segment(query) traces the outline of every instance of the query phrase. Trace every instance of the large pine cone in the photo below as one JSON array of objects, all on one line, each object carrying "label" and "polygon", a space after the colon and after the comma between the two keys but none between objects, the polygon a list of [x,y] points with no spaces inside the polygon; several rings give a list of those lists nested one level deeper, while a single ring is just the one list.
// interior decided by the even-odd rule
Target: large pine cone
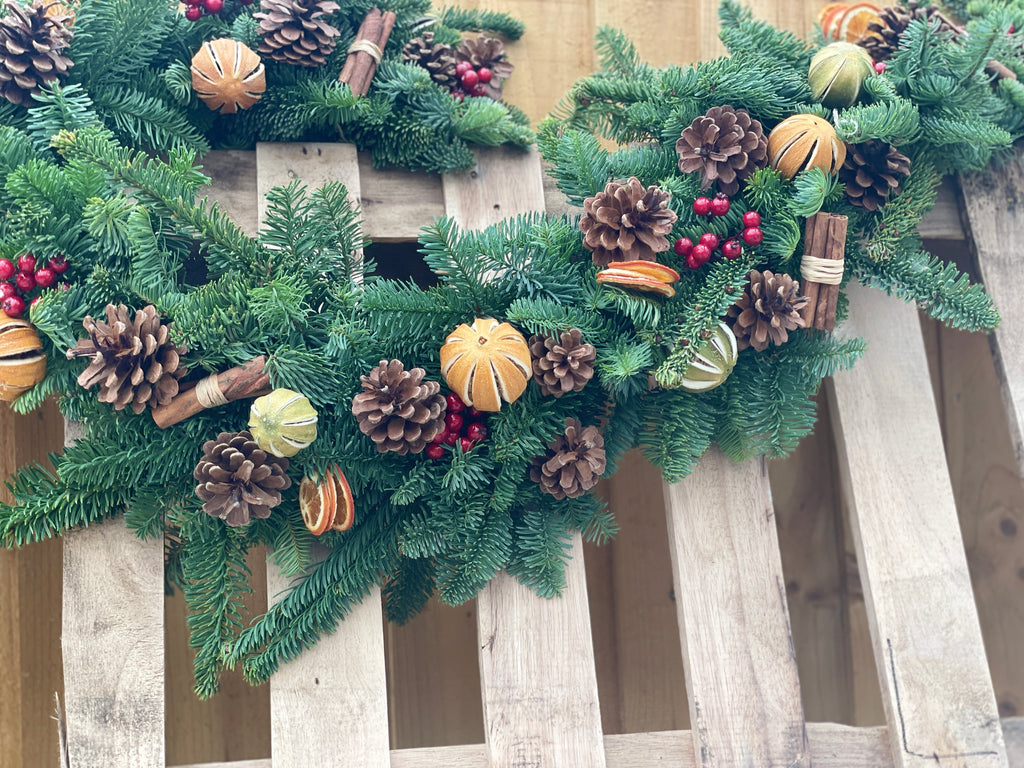
[{"label": "large pine cone", "polygon": [[609,181],[604,191],[584,201],[584,215],[578,224],[584,235],[584,246],[592,251],[594,264],[603,268],[616,261],[642,260],[656,261],[656,254],[669,250],[668,237],[677,218],[675,212],[668,208],[670,194],[653,185],[645,189],[636,177],[632,177],[624,184]]},{"label": "large pine cone", "polygon": [[434,35],[433,31],[427,31],[420,37],[414,38],[408,42],[401,52],[404,61],[416,64],[426,69],[433,80],[443,87],[449,90],[455,88],[458,83],[458,79],[455,74],[456,58],[453,50],[447,45],[434,43]]},{"label": "large pine cone", "polygon": [[596,358],[596,350],[593,345],[582,343],[582,332],[576,328],[561,333],[558,338],[533,335],[529,342],[532,359],[533,377],[538,383],[543,393],[557,398],[569,392],[580,392],[594,375],[593,364]]},{"label": "large pine cone", "polygon": [[415,454],[420,453],[435,436],[443,431],[446,402],[440,391],[440,383],[433,381],[422,381],[426,371],[420,368],[405,370],[402,362],[397,360],[384,360],[366,376],[361,377],[363,391],[353,398],[352,411],[357,419],[360,430],[371,438],[380,452],[394,451],[401,455],[411,452]]},{"label": "large pine cone", "polygon": [[880,140],[870,140],[859,144],[847,145],[846,159],[839,173],[839,180],[845,184],[845,193],[850,202],[871,211],[875,211],[886,202],[890,193],[897,194],[901,191],[901,182],[910,174],[910,159],[888,143]]},{"label": "large pine cone", "polygon": [[257,51],[277,61],[299,66],[316,67],[325,64],[327,56],[333,52],[340,31],[321,18],[338,10],[340,6],[331,0],[261,0],[260,6],[263,11],[254,13],[253,18],[259,20],[259,29],[262,39]]},{"label": "large pine cone", "polygon": [[89,336],[67,352],[68,359],[90,355],[93,361],[78,377],[77,382],[86,389],[100,383],[99,401],[113,404],[116,411],[129,406],[138,415],[148,404],[154,406],[167,404],[179,391],[179,379],[187,372],[179,365],[186,348],[175,346],[169,339],[169,326],[163,324],[155,307],[151,304],[136,312],[133,321],[129,307],[107,304],[105,323],[86,316],[82,323]]},{"label": "large pine cone", "polygon": [[759,121],[752,119],[745,109],[734,110],[731,106],[718,106],[710,109],[705,115],[694,120],[682,133],[676,144],[676,151],[679,156],[678,167],[682,173],[703,172],[702,188],[706,189],[717,182],[719,191],[727,195],[735,194],[739,188],[739,182],[751,175],[755,170],[767,164],[767,141]]},{"label": "large pine cone", "polygon": [[39,94],[41,86],[65,76],[73,62],[61,52],[69,46],[72,35],[70,27],[74,17],[57,3],[46,3],[36,0],[31,9],[26,8],[15,0],[5,0],[7,14],[0,19],[0,93],[13,104],[28,105],[32,102],[32,95]]},{"label": "large pine cone", "polygon": [[[930,21],[941,10],[935,5],[922,6],[915,0],[909,0],[905,8],[900,6],[884,7],[879,15],[879,20],[870,22],[864,35],[856,43],[866,49],[876,62],[887,60],[898,51],[900,37],[912,21],[919,19]],[[952,27],[943,18],[940,22],[940,31],[951,31]]]},{"label": "large pine cone", "polygon": [[727,311],[727,321],[734,333],[739,351],[749,346],[761,352],[771,343],[780,345],[788,341],[788,332],[807,325],[799,312],[810,299],[799,294],[799,283],[787,274],[774,274],[768,270],[761,272],[753,269],[749,274],[749,284],[741,297]]},{"label": "large pine cone", "polygon": [[222,519],[230,526],[240,526],[248,524],[252,518],[267,518],[272,508],[281,502],[281,491],[291,486],[291,479],[286,475],[290,460],[273,456],[261,450],[250,432],[244,431],[237,433],[220,433],[216,440],[207,441],[203,446],[203,456],[192,473],[198,484],[194,492],[204,501],[203,510],[212,516]]},{"label": "large pine cone", "polygon": [[606,459],[603,436],[596,426],[583,427],[578,418],[566,418],[565,432],[551,443],[547,454],[534,460],[531,470],[531,478],[540,485],[541,490],[559,499],[578,497],[595,486],[606,467]]},{"label": "large pine cone", "polygon": [[508,61],[501,39],[489,38],[482,35],[474,39],[470,38],[463,39],[455,50],[456,63],[463,61],[467,61],[477,70],[483,67],[490,69],[493,77],[489,83],[482,83],[487,96],[495,100],[500,100],[502,95],[502,81],[508,78],[514,70],[514,65]]}]

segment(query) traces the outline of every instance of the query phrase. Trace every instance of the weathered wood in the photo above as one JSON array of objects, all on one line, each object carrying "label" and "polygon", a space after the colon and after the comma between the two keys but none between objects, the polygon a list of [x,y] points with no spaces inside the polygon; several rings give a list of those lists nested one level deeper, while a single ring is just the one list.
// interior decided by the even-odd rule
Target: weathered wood
[{"label": "weathered wood", "polygon": [[1024,717],[1015,717],[1002,720],[1004,736],[1006,742],[1010,768],[1024,768]]},{"label": "weathered wood", "polygon": [[766,768],[808,766],[810,760],[786,602],[786,595],[765,458],[736,464],[712,448],[688,478],[664,487],[668,525],[695,751],[701,768],[754,765]]},{"label": "weathered wood", "polygon": [[922,237],[931,240],[963,240],[967,237],[962,219],[960,206],[957,200],[957,191],[956,184],[950,177],[946,177],[939,186],[935,205],[921,223],[919,230]]},{"label": "weathered wood", "polygon": [[853,531],[894,758],[898,768],[935,765],[935,755],[952,762],[970,758],[970,768],[1006,767],[1006,756],[942,446],[915,308],[884,295],[855,285],[850,287],[850,315],[843,334],[867,337],[870,347],[855,369],[835,375],[831,397],[844,489],[851,504]]},{"label": "weathered wood", "polygon": [[435,175],[391,169],[373,169],[370,153],[362,152],[359,157],[360,185],[361,189],[360,200],[364,234],[375,242],[398,242],[416,240],[422,227],[445,213],[441,178]]},{"label": "weathered wood", "polygon": [[298,179],[311,192],[329,182],[340,182],[344,184],[353,202],[358,204],[360,193],[357,154],[354,146],[349,143],[261,143],[257,145],[257,209],[258,221],[261,228],[266,216],[268,204],[266,195],[274,186],[285,186]]},{"label": "weathered wood", "polygon": [[535,148],[527,151],[510,148],[495,148],[477,151],[478,162],[474,168],[465,172],[446,174],[443,178],[443,189],[446,215],[454,218],[463,229],[480,229],[516,215],[532,212],[543,212],[545,208],[543,182],[539,154]]},{"label": "weathered wood", "polygon": [[211,178],[211,183],[201,193],[217,204],[229,217],[248,234],[252,236],[257,234],[259,227],[259,217],[256,160],[256,153],[251,151],[213,151],[205,155],[201,164],[203,172]]},{"label": "weathered wood", "polygon": [[1021,219],[1016,205],[1024,205],[1024,175],[1021,168],[1021,151],[1017,152],[1015,161],[979,174],[964,175],[960,180],[969,241],[973,243],[979,273],[1003,320],[994,333],[993,349],[1000,378],[1015,452],[1019,467],[1024,473],[1024,308],[1014,290],[1020,279]]}]

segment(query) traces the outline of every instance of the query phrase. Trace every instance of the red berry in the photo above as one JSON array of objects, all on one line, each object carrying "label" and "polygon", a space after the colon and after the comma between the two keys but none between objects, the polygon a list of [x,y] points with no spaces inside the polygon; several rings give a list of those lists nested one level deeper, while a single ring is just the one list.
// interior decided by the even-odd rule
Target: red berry
[{"label": "red berry", "polygon": [[201,4],[202,0],[184,0],[186,6],[190,6],[199,5]]},{"label": "red berry", "polygon": [[26,273],[22,272],[17,275],[16,280],[17,288],[23,293],[28,293],[36,287],[35,276],[31,273]]},{"label": "red berry", "polygon": [[724,257],[728,259],[736,259],[741,255],[742,247],[737,239],[728,239],[722,246],[722,252]]},{"label": "red berry", "polygon": [[23,299],[17,296],[10,296],[2,300],[0,307],[9,317],[19,317],[25,312],[25,303]]},{"label": "red berry", "polygon": [[50,268],[46,267],[43,267],[35,271],[34,279],[37,286],[42,287],[51,287],[56,281],[56,272]]},{"label": "red berry", "polygon": [[700,264],[706,263],[711,258],[712,250],[705,244],[700,243],[694,247],[690,255]]},{"label": "red berry", "polygon": [[1011,34],[1015,33],[1015,24],[1011,24],[1008,30],[1008,34]]},{"label": "red berry", "polygon": [[184,14],[187,20],[192,21],[198,21],[202,15],[202,8],[198,5],[191,5],[186,8]]},{"label": "red berry", "polygon": [[755,211],[748,211],[743,215],[742,222],[744,227],[758,227],[761,222],[761,217],[759,213]]},{"label": "red berry", "polygon": [[472,95],[478,97],[484,97],[488,95],[486,87],[481,83],[477,83],[473,88]]},{"label": "red berry", "polygon": [[711,212],[712,206],[712,201],[706,197],[699,197],[693,203],[692,208],[695,214],[702,216],[706,216]]},{"label": "red berry", "polygon": [[205,8],[210,14],[219,13],[223,8],[224,4],[223,0],[202,0]]},{"label": "red berry", "polygon": [[708,232],[703,234],[699,240],[699,244],[707,247],[710,251],[714,251],[719,245],[719,237],[713,233]]},{"label": "red berry", "polygon": [[463,102],[467,94],[461,88],[457,88],[452,91],[452,96],[455,101],[459,103]]},{"label": "red berry", "polygon": [[883,74],[886,70],[886,63],[883,61],[879,61],[874,64],[874,70],[879,74]]},{"label": "red berry", "polygon": [[453,446],[460,440],[458,433],[450,431],[445,431],[443,442],[448,445]]},{"label": "red berry", "polygon": [[70,284],[65,282],[62,282],[57,286],[59,290],[63,291],[67,291],[70,290]]},{"label": "red berry", "polygon": [[689,269],[693,270],[697,270],[702,266],[703,262],[696,258],[692,252],[685,259],[687,265]]},{"label": "red berry", "polygon": [[436,460],[441,458],[444,454],[444,449],[442,445],[438,444],[432,444],[427,447],[426,452],[429,458]]},{"label": "red berry", "polygon": [[12,277],[17,270],[14,264],[10,259],[4,258],[0,258],[0,279],[6,280]]},{"label": "red berry", "polygon": [[462,430],[463,424],[463,417],[455,413],[448,413],[445,417],[445,426],[448,431],[458,433]]},{"label": "red berry", "polygon": [[33,254],[30,253],[21,255],[18,260],[18,268],[21,273],[30,273],[34,272],[36,265],[36,260]]},{"label": "red berry", "polygon": [[477,419],[484,418],[487,414],[471,406],[467,410],[467,416],[472,419]]},{"label": "red berry", "polygon": [[473,448],[474,442],[470,438],[466,437],[460,437],[459,440],[459,444],[461,449],[463,453],[469,452]]},{"label": "red berry", "polygon": [[442,444],[448,431],[443,429],[438,432],[430,442],[436,444]]},{"label": "red berry", "polygon": [[711,213],[715,216],[724,216],[729,212],[730,206],[729,198],[723,193],[719,193],[711,202]]},{"label": "red berry", "polygon": [[467,61],[462,61],[457,64],[455,68],[455,72],[457,77],[461,78],[465,73],[473,69],[472,64]]},{"label": "red berry", "polygon": [[748,245],[755,246],[761,243],[763,239],[763,233],[761,229],[757,227],[749,227],[744,230],[742,237],[743,241]]},{"label": "red berry", "polygon": [[490,82],[493,76],[492,71],[486,67],[482,67],[476,71],[480,82],[485,84]]},{"label": "red berry", "polygon": [[484,439],[488,433],[485,425],[478,422],[473,423],[469,424],[466,430],[466,436],[474,442],[478,442]]},{"label": "red berry", "polygon": [[17,290],[14,284],[7,282],[2,282],[0,285],[0,301],[7,298],[7,297],[16,295]]},{"label": "red berry", "polygon": [[674,250],[677,255],[685,257],[690,253],[694,245],[690,239],[684,237],[676,240],[674,244]]},{"label": "red berry", "polygon": [[464,89],[471,90],[479,83],[479,78],[477,74],[474,70],[470,69],[461,76],[460,81]]},{"label": "red berry", "polygon": [[450,413],[461,413],[466,407],[464,401],[455,393],[451,393],[446,396],[447,410]]},{"label": "red berry", "polygon": [[62,274],[66,272],[70,265],[66,258],[63,254],[58,254],[50,259],[49,258],[48,267],[58,274]]}]

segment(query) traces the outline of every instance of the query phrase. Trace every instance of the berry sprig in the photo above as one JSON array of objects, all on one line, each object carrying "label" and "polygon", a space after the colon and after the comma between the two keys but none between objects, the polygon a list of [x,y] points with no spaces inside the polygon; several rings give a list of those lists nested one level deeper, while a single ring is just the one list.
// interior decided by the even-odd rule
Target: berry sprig
[{"label": "berry sprig", "polygon": [[483,420],[486,414],[472,407],[467,407],[463,400],[455,393],[451,393],[446,396],[447,406],[447,414],[445,418],[445,430],[436,436],[426,450],[428,457],[435,460],[441,458],[444,454],[446,445],[453,447],[458,444],[464,453],[469,451],[477,444],[483,441],[487,435],[487,429]]},{"label": "berry sprig", "polygon": [[[54,286],[59,276],[68,270],[69,264],[64,256],[59,254],[51,258],[43,266],[38,266],[36,257],[29,252],[18,257],[17,264],[6,258],[0,258],[0,307],[9,317],[20,317],[25,311],[27,298],[37,288],[48,288]],[[66,289],[68,284],[62,283],[60,287]],[[33,303],[38,300],[37,296],[32,299]]]},{"label": "berry sprig", "polygon": [[[215,15],[223,11],[225,5],[224,0],[183,0],[186,7],[184,13],[186,19],[193,22],[197,21],[204,15]],[[238,0],[242,5],[250,5],[254,0]]]},{"label": "berry sprig", "polygon": [[[697,270],[711,259],[716,250],[720,248],[723,257],[727,259],[737,259],[742,253],[741,241],[751,247],[761,244],[764,232],[760,229],[761,218],[759,213],[751,210],[744,213],[742,220],[743,229],[741,233],[723,238],[711,232],[704,232],[695,245],[689,238],[681,237],[674,244],[675,253],[684,258],[688,269]],[[720,217],[727,215],[731,206],[729,198],[724,193],[719,193],[714,198],[698,197],[692,205],[693,212],[699,216]]]},{"label": "berry sprig", "polygon": [[456,65],[455,72],[461,84],[452,90],[452,94],[456,101],[461,102],[468,96],[482,97],[487,95],[485,85],[491,82],[493,75],[492,71],[486,67],[474,68],[470,62],[464,60]]}]

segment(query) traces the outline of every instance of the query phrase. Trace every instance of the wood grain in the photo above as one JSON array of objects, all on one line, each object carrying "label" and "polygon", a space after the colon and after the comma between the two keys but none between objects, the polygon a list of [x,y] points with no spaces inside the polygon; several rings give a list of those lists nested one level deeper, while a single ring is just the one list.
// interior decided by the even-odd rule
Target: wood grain
[{"label": "wood grain", "polygon": [[914,307],[856,285],[850,287],[850,316],[843,334],[864,336],[871,346],[854,370],[835,375],[832,402],[844,488],[852,509],[852,523],[891,743],[897,767],[933,766],[936,754],[952,762],[970,759],[971,768],[1006,767],[1006,754],[987,665],[929,381],[927,364]]},{"label": "wood grain", "polygon": [[766,462],[763,458],[741,463],[732,462],[715,448],[706,453],[693,473],[681,482],[664,487],[669,532],[695,751],[701,768],[749,765],[776,768],[811,765],[799,687]]}]

